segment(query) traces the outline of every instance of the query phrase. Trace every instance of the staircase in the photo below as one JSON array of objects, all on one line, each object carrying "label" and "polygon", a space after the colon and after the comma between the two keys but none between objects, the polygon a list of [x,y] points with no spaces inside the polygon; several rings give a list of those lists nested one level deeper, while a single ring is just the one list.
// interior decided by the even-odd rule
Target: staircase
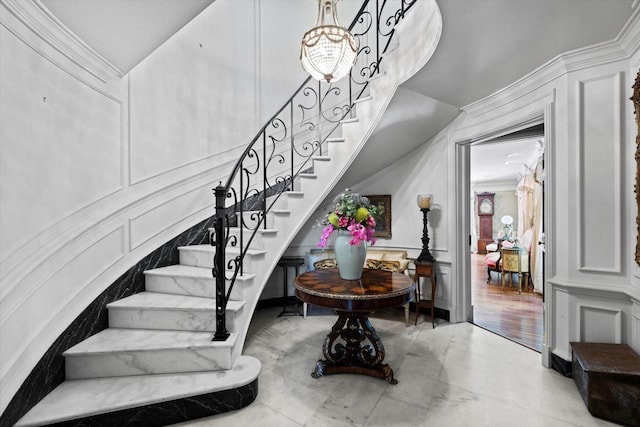
[{"label": "staircase", "polygon": [[[266,203],[271,207],[246,252],[241,273],[236,278],[226,306],[226,326],[231,335],[224,341],[212,341],[212,331],[216,330],[216,285],[212,273],[216,246],[200,245],[180,247],[180,264],[146,271],[144,292],[108,304],[109,328],[70,348],[64,354],[67,379],[20,420],[15,426],[55,425],[165,425],[241,408],[252,402],[256,396],[260,362],[254,358],[241,355],[250,321],[264,287],[277,263],[296,234],[333,188],[362,148],[380,120],[398,85],[419,70],[433,54],[441,33],[441,18],[435,1],[418,0],[412,3],[411,9],[397,28],[396,38],[407,37],[411,43],[398,42],[398,47],[384,57],[384,71],[368,81],[368,94],[352,104],[349,117],[340,121],[330,137],[323,138],[323,147],[303,167],[303,172],[293,175],[293,190],[272,196]],[[228,235],[250,240],[246,230],[231,227]],[[240,252],[239,248],[226,247],[225,256],[231,260]],[[261,212],[241,212],[242,217],[255,218]]]}]

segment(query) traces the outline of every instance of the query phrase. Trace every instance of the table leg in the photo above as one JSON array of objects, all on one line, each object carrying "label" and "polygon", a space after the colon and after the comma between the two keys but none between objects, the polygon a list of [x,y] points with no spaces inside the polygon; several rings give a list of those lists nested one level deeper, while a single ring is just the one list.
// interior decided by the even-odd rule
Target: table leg
[{"label": "table leg", "polygon": [[[291,311],[287,310],[288,290],[288,266],[283,266],[284,273],[283,296],[283,308],[282,312],[277,317],[286,316],[290,316],[301,315],[298,308],[297,303],[296,304],[296,311]],[[296,277],[298,274],[298,268],[299,267],[295,266]]]},{"label": "table leg", "polygon": [[[315,379],[321,376],[342,373],[350,373],[366,375],[384,379],[391,384],[398,384],[393,375],[393,369],[387,364],[383,364],[385,353],[384,347],[374,328],[369,321],[367,313],[338,311],[338,319],[325,339],[323,346],[323,354],[326,360],[318,360],[314,370],[311,374]],[[370,344],[362,344],[367,339]]]}]

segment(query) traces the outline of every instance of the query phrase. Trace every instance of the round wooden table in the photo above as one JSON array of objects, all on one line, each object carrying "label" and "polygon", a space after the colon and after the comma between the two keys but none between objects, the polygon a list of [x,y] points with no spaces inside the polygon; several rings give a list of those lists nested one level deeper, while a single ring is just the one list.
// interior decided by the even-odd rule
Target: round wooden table
[{"label": "round wooden table", "polygon": [[[311,375],[315,378],[325,375],[341,373],[352,373],[368,375],[387,380],[390,384],[397,384],[392,368],[387,364],[383,364],[385,352],[382,342],[368,319],[368,313],[374,310],[404,305],[412,299],[415,288],[415,284],[411,278],[403,274],[380,270],[364,269],[360,280],[341,280],[337,269],[318,269],[297,276],[294,281],[297,297],[304,302],[337,310],[338,319],[325,339],[323,346],[324,360],[319,360]],[[370,344],[363,343],[366,339]]]}]

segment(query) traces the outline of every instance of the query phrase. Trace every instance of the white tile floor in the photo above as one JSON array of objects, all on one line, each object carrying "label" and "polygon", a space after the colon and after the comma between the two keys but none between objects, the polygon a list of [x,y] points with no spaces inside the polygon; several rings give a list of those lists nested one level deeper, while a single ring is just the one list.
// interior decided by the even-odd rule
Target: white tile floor
[{"label": "white tile floor", "polygon": [[590,416],[572,380],[542,366],[540,354],[468,323],[450,324],[441,320],[434,330],[428,319],[422,318],[418,325],[406,327],[400,310],[374,314],[370,319],[385,346],[386,354],[385,362],[391,365],[398,380],[398,385],[391,385],[383,380],[359,375],[341,374],[314,379],[310,375],[316,361],[322,357],[322,342],[336,318],[313,306],[306,320],[301,317],[276,317],[282,308],[258,310],[254,317],[243,353],[259,358],[262,364],[259,380],[259,395],[253,403],[244,409],[183,424],[181,426],[376,426],[606,426],[616,425]]}]

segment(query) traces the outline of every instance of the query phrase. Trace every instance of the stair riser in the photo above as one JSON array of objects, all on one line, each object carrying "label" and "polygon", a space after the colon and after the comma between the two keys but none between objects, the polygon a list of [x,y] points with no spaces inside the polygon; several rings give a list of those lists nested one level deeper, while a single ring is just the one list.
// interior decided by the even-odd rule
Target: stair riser
[{"label": "stair riser", "polygon": [[[264,249],[265,243],[278,237],[276,232],[262,232],[258,231],[251,242],[250,249]],[[243,242],[247,242],[251,237],[253,231],[244,229],[242,233],[243,237]],[[239,243],[240,233],[240,229],[235,227],[230,229],[229,234],[236,237]]]},{"label": "stair riser", "polygon": [[181,277],[158,275],[145,275],[145,287],[146,291],[165,293],[215,298],[215,281],[213,278],[207,279],[201,278]]},{"label": "stair riser", "polygon": [[[109,326],[117,328],[152,329],[187,331],[214,332],[216,328],[215,319],[215,308],[209,311],[201,310],[178,310],[174,309],[168,310],[155,309],[113,308],[109,308],[108,312],[109,318]],[[227,311],[226,324],[228,331],[236,331],[236,325],[235,323],[236,313]]]},{"label": "stair riser", "polygon": [[269,213],[267,216],[267,225],[269,228],[282,229],[283,225],[285,228],[291,215],[287,213]]},{"label": "stair riser", "polygon": [[[188,250],[180,250],[179,258],[180,260],[180,264],[185,265],[208,268],[213,268],[213,253],[211,252]],[[243,262],[245,272],[249,273],[253,272],[253,264],[257,262],[259,264],[264,258],[264,254],[254,256],[250,255],[245,256],[244,263]],[[233,253],[226,253],[226,262],[227,264],[233,259],[238,255]]]},{"label": "stair riser", "polygon": [[[147,291],[180,295],[184,295],[215,298],[215,279],[211,279],[183,277],[178,277],[155,275],[145,275],[145,287]],[[230,298],[233,300],[241,300],[245,299],[246,293],[252,282],[246,282],[241,280],[237,280],[231,293]]]},{"label": "stair riser", "polygon": [[160,350],[129,351],[84,355],[65,356],[66,374],[66,379],[101,378],[107,377],[150,374],[155,374],[189,372],[230,369],[232,364],[232,348],[208,348],[204,349],[182,349]]}]

